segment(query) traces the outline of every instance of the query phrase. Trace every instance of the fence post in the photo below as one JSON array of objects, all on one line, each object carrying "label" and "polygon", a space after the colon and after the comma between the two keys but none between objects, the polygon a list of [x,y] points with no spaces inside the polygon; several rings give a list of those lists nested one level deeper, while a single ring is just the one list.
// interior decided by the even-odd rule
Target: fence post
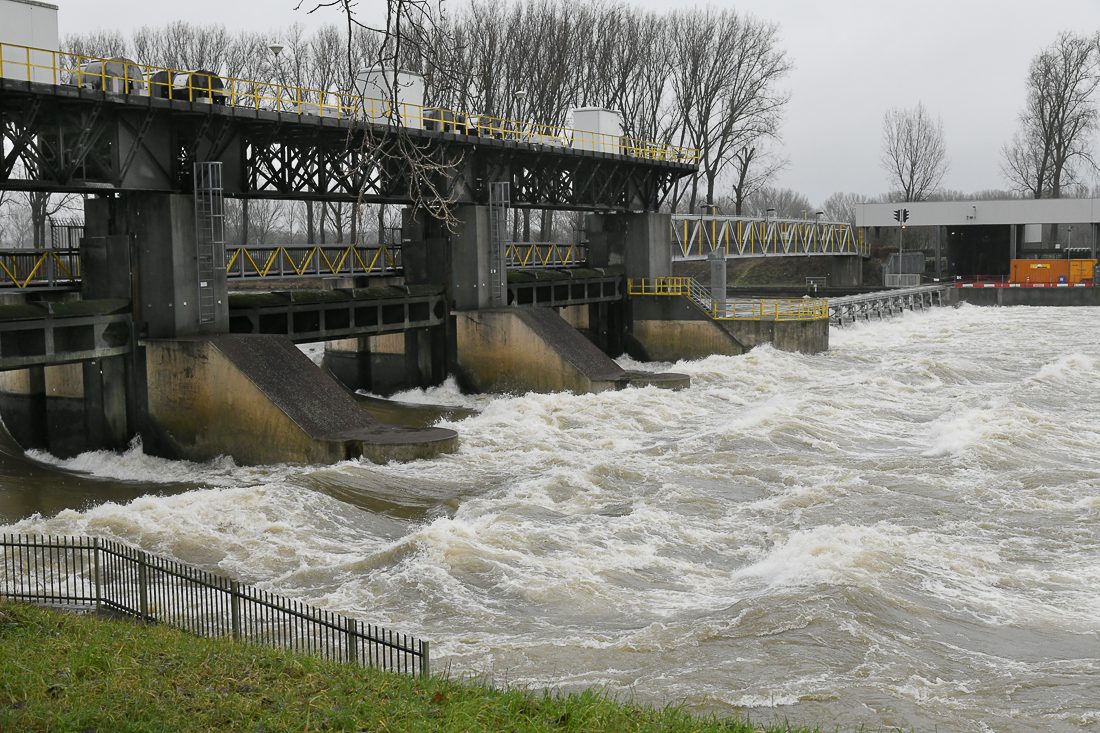
[{"label": "fence post", "polygon": [[352,662],[359,667],[359,660],[357,640],[357,624],[356,620],[348,617],[346,625],[347,631],[346,635],[347,657],[346,661]]},{"label": "fence post", "polygon": [[420,672],[422,677],[426,679],[430,677],[430,642],[425,640],[420,640],[421,666]]},{"label": "fence post", "polygon": [[232,632],[234,640],[240,640],[241,636],[240,629],[240,606],[239,583],[235,580],[230,580]]},{"label": "fence post", "polygon": [[97,537],[93,539],[93,568],[95,588],[95,594],[96,608],[97,612],[101,610],[102,602],[101,575],[100,546],[100,539]]},{"label": "fence post", "polygon": [[139,575],[138,580],[139,584],[140,604],[140,614],[143,621],[148,620],[149,615],[148,598],[146,553],[143,551],[138,551],[138,571]]}]

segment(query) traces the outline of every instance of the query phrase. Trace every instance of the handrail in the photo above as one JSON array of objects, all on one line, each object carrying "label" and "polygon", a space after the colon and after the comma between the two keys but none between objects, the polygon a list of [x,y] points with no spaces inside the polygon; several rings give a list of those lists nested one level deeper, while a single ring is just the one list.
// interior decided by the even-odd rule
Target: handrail
[{"label": "handrail", "polygon": [[375,275],[398,274],[402,271],[401,248],[387,245],[379,246],[341,245],[241,245],[227,247],[227,275],[228,279],[308,277],[339,275]]},{"label": "handrail", "polygon": [[507,267],[514,269],[557,267],[574,267],[583,265],[587,258],[587,246],[582,244],[569,242],[509,242],[507,246],[505,257]]},{"label": "handrail", "polygon": [[[49,83],[91,87],[110,92],[149,96],[153,86],[173,99],[252,109],[271,109],[299,114],[401,126],[559,147],[592,150],[653,160],[699,163],[699,150],[627,137],[495,117],[478,113],[401,103],[361,96],[353,89],[320,90],[278,83],[223,77],[203,71],[186,71],[120,60],[114,60],[0,42],[0,76],[14,78],[12,72],[25,72],[24,80],[37,81],[36,76],[51,79]],[[96,65],[99,71],[89,72],[85,68]],[[162,73],[164,78],[152,79]]]},{"label": "handrail", "polygon": [[829,302],[823,299],[776,299],[727,301],[715,300],[710,291],[692,278],[684,277],[663,277],[659,278],[628,278],[628,294],[634,296],[652,295],[663,296],[686,296],[714,320],[776,320],[780,321],[795,320],[817,320],[829,318]]},{"label": "handrail", "polygon": [[0,250],[0,288],[26,289],[39,286],[74,285],[80,281],[80,249],[48,249],[6,248]]}]

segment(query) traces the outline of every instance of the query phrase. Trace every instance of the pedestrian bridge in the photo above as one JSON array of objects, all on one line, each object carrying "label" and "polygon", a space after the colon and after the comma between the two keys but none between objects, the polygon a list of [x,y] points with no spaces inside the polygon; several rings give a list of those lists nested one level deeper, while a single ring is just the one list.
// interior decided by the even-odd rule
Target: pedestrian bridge
[{"label": "pedestrian bridge", "polygon": [[869,247],[855,232],[849,222],[728,216],[672,215],[673,260],[703,260],[717,250],[727,258],[773,256],[840,255],[858,255],[869,256]]}]

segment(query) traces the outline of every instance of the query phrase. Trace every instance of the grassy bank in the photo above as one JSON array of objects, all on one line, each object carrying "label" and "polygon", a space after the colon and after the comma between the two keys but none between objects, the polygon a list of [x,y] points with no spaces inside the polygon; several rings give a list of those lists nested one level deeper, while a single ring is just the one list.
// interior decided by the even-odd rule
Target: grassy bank
[{"label": "grassy bank", "polygon": [[799,732],[781,725],[759,727],[737,718],[694,717],[678,708],[650,709],[621,704],[597,692],[566,695],[499,690],[440,679],[421,680],[342,665],[222,639],[201,639],[165,627],[63,614],[26,605],[0,602],[0,731],[112,731],[435,731],[446,733],[553,731],[655,731]]}]

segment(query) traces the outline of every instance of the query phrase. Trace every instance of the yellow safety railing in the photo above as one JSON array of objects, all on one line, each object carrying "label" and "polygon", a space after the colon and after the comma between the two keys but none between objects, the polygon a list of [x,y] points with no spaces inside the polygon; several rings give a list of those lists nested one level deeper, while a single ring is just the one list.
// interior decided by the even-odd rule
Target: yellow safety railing
[{"label": "yellow safety railing", "polygon": [[713,317],[717,320],[816,320],[829,318],[828,300],[819,299],[766,299],[764,300],[730,301],[714,304]]},{"label": "yellow safety railing", "polygon": [[663,277],[659,278],[628,278],[627,285],[628,295],[684,296],[690,299],[714,320],[816,320],[829,318],[828,300],[819,299],[768,299],[756,300],[716,301],[708,290],[691,277]]},{"label": "yellow safety railing", "polygon": [[678,295],[689,296],[692,279],[685,277],[662,277],[658,278],[628,278],[628,295]]},{"label": "yellow safety railing", "polygon": [[513,242],[508,244],[506,252],[506,263],[508,267],[518,268],[568,266],[578,266],[585,262],[587,254],[586,247],[575,243],[541,243]]},{"label": "yellow safety railing", "polygon": [[0,252],[0,287],[12,287],[23,289],[34,286],[76,283],[80,277],[80,260],[78,251],[66,250],[7,249]]},{"label": "yellow safety railing", "polygon": [[312,246],[239,246],[227,248],[227,276],[232,279],[237,278],[276,277],[383,274],[393,272],[401,268],[400,249],[391,246],[369,247],[349,245],[327,246],[318,245]]},{"label": "yellow safety railing", "polygon": [[222,77],[205,71],[185,71],[127,61],[72,54],[0,42],[0,77],[52,84],[65,84],[122,94],[151,96],[253,109],[266,109],[305,115],[399,125],[411,128],[508,140],[555,147],[597,151],[654,160],[698,163],[698,150],[678,146],[557,126],[499,118],[480,114],[389,101],[361,96],[353,89],[320,90],[280,83]]}]

